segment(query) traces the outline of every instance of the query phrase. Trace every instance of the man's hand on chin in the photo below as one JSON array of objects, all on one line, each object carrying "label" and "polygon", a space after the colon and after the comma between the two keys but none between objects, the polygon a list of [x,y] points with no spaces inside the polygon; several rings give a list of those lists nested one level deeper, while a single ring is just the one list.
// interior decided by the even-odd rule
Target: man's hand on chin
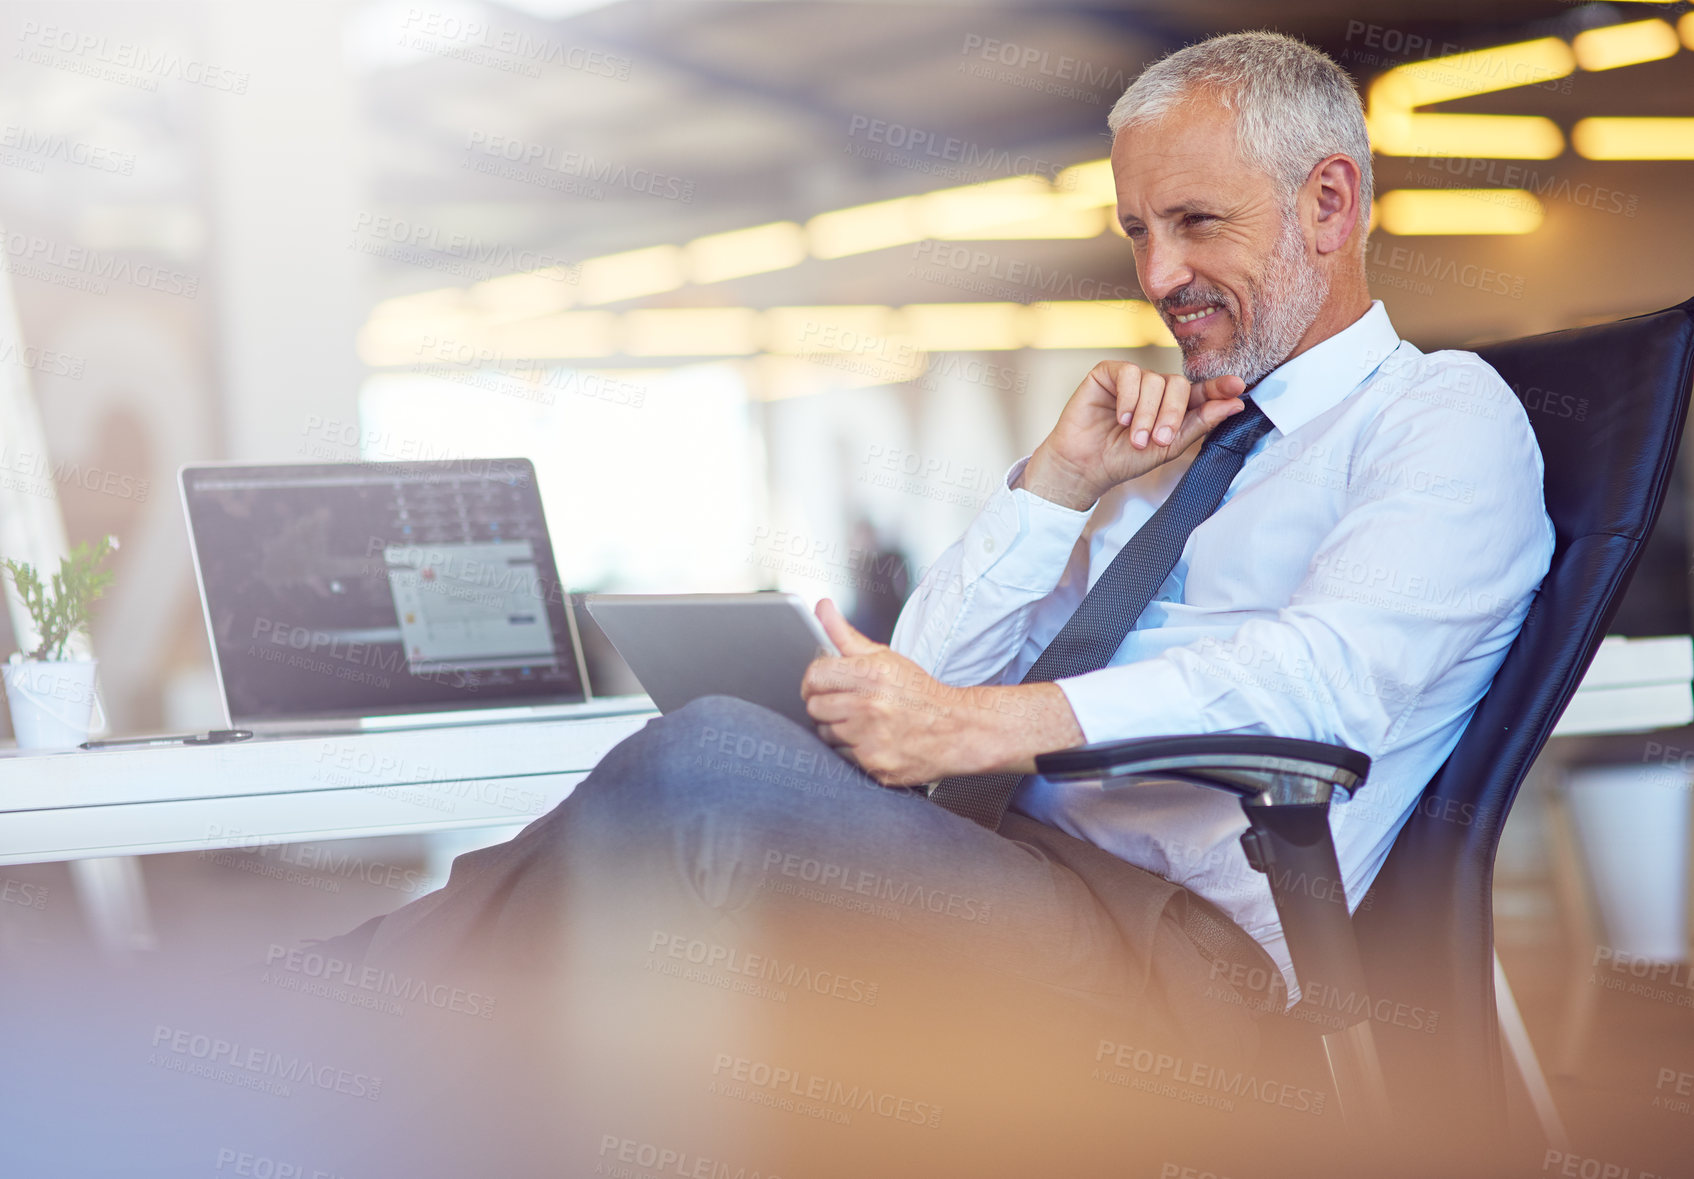
[{"label": "man's hand on chin", "polygon": [[1034,772],[1034,754],[1081,744],[1083,735],[1060,688],[1051,683],[963,688],[942,684],[914,662],[854,630],[828,598],[818,604],[817,617],[842,655],[819,657],[807,668],[801,694],[823,740],[885,787],[916,786],[952,775],[997,771]]},{"label": "man's hand on chin", "polygon": [[1017,484],[1044,499],[1081,511],[1090,510],[1100,496],[1118,484],[1137,477],[1176,457],[1228,417],[1244,409],[1245,383],[1237,376],[1227,375],[1192,384],[1183,376],[1160,374],[1127,362],[1105,361],[1096,364],[1067,403],[1051,433],[1033,453]]}]

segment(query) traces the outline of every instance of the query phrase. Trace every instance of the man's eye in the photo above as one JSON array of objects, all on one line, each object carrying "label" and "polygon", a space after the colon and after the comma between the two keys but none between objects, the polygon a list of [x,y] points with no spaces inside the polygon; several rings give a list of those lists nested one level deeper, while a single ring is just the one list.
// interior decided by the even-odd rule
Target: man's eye
[{"label": "man's eye", "polygon": [[1187,214],[1184,219],[1185,224],[1192,225],[1196,225],[1210,222],[1215,220],[1214,215],[1204,214]]},{"label": "man's eye", "polygon": [[1141,226],[1131,226],[1125,228],[1125,236],[1132,242],[1137,242],[1144,238],[1146,233],[1145,228]]}]

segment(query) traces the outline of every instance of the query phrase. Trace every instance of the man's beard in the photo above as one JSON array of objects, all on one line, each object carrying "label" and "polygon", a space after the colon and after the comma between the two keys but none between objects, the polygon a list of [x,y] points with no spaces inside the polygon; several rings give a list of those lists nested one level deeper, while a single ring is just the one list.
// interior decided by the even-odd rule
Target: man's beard
[{"label": "man's beard", "polygon": [[1249,388],[1285,361],[1316,318],[1328,293],[1328,276],[1308,262],[1298,220],[1292,214],[1284,219],[1282,232],[1262,273],[1246,283],[1250,314],[1246,326],[1235,298],[1222,291],[1191,283],[1160,300],[1161,309],[1200,304],[1225,308],[1233,329],[1231,341],[1221,350],[1201,351],[1201,337],[1180,338],[1185,376],[1194,383],[1230,374],[1239,376]]}]

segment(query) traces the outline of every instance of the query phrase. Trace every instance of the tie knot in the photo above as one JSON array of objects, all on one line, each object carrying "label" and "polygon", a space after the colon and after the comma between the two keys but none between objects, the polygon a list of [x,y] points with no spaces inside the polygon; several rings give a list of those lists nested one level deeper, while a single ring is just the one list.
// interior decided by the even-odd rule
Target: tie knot
[{"label": "tie knot", "polygon": [[1261,408],[1257,406],[1251,398],[1244,398],[1245,408],[1215,427],[1206,438],[1204,445],[1220,447],[1244,455],[1272,428],[1272,424]]}]

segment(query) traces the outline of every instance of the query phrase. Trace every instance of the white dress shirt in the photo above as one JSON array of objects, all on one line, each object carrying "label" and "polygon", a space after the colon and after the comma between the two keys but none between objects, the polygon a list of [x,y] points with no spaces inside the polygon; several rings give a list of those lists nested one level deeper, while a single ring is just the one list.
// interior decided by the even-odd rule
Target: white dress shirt
[{"label": "white dress shirt", "polygon": [[[1551,559],[1555,536],[1542,502],[1542,458],[1523,408],[1495,371],[1468,351],[1423,352],[1399,338],[1380,301],[1355,323],[1268,374],[1250,393],[1274,425],[1253,449],[1217,511],[1193,531],[1172,573],[1106,668],[1059,681],[1088,743],[1157,735],[1232,732],[1305,738],[1348,745],[1374,759],[1367,783],[1351,801],[1333,806],[1331,824],[1350,907],[1356,910],[1421,791],[1451,751],[1512,642]],[[1089,511],[1072,510],[1010,486],[1028,459],[1016,463],[963,536],[931,567],[901,614],[891,645],[949,684],[1016,683],[1071,616],[1084,594],[1174,487],[1199,448],[1109,492]],[[1013,807],[1198,893],[1222,908],[1269,952],[1299,994],[1266,878],[1250,869],[1237,839],[1247,823],[1234,796],[1176,783],[1058,784],[1038,776],[1023,783]]]}]

